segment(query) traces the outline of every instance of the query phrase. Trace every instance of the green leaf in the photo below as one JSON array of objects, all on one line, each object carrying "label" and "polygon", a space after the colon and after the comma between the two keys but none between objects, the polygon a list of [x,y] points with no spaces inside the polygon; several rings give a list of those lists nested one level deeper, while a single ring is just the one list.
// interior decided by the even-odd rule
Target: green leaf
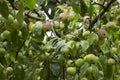
[{"label": "green leaf", "polygon": [[57,64],[50,64],[50,70],[52,71],[53,75],[57,77],[59,74],[60,70],[60,66]]},{"label": "green leaf", "polygon": [[98,41],[98,39],[99,39],[97,34],[96,33],[93,33],[89,34],[89,35],[87,39],[90,45],[93,44],[93,43]]},{"label": "green leaf", "polygon": [[100,47],[102,51],[104,54],[109,53],[109,49],[110,45],[109,47],[108,43],[105,43],[100,46]]},{"label": "green leaf", "polygon": [[28,8],[33,9],[34,9],[36,4],[36,0],[25,0],[25,4],[26,4]]},{"label": "green leaf", "polygon": [[98,79],[99,73],[99,71],[98,66],[94,65],[92,65],[93,72],[93,76],[97,79]]},{"label": "green leaf", "polygon": [[80,76],[83,77],[86,72],[88,67],[90,66],[88,65],[90,64],[86,63],[85,64],[81,66],[80,71]]},{"label": "green leaf", "polygon": [[85,0],[80,0],[80,14],[81,16],[85,16],[87,12],[87,6],[85,2],[83,1]]},{"label": "green leaf", "polygon": [[23,24],[23,18],[24,20],[23,13],[24,9],[23,8],[23,2],[20,2],[18,9],[19,7],[19,11],[16,16],[17,20],[18,20],[19,24]]},{"label": "green leaf", "polygon": [[9,10],[6,2],[4,0],[1,4],[0,2],[0,12],[4,18],[8,18],[9,12]]},{"label": "green leaf", "polygon": [[89,47],[89,42],[85,40],[82,40],[80,43],[80,44],[82,48],[82,50],[86,51]]}]

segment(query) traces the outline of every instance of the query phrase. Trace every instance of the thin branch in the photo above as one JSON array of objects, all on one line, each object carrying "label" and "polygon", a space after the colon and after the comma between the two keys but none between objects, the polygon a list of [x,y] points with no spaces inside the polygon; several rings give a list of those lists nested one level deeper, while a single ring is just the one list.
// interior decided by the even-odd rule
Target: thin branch
[{"label": "thin branch", "polygon": [[112,0],[105,6],[106,7],[102,9],[100,13],[96,16],[90,24],[88,29],[91,30],[92,30],[92,28],[94,25],[98,20],[100,18],[107,12],[109,8],[112,4],[113,3],[117,0]]},{"label": "thin branch", "polygon": [[13,9],[18,10],[17,6],[15,5],[15,1],[13,0],[8,0],[8,1],[12,7]]},{"label": "thin branch", "polygon": [[94,1],[93,5],[98,5],[105,9],[105,6],[102,4],[95,2]]}]

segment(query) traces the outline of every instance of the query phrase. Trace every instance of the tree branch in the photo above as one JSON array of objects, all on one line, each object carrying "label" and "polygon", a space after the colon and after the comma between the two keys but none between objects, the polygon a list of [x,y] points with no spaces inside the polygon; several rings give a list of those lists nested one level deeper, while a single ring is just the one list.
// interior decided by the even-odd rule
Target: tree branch
[{"label": "tree branch", "polygon": [[94,25],[98,20],[100,18],[107,12],[112,3],[113,3],[117,0],[112,0],[105,6],[106,7],[102,9],[102,11],[98,14],[99,15],[95,17],[90,24],[88,29],[91,30],[92,30],[92,28]]}]

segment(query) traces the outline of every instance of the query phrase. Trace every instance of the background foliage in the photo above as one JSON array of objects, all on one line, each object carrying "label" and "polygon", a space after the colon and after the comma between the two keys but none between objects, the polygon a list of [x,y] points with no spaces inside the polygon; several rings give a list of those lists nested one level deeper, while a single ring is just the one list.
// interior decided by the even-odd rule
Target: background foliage
[{"label": "background foliage", "polygon": [[120,80],[120,9],[119,0],[0,0],[0,80]]}]

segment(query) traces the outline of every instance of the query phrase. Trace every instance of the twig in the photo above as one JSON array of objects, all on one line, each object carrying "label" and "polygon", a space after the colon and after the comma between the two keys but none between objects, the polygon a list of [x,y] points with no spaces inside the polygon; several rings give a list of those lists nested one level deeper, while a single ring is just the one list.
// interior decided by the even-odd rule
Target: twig
[{"label": "twig", "polygon": [[104,7],[106,8],[103,8],[101,12],[96,16],[90,24],[88,29],[91,30],[92,30],[92,28],[94,25],[98,20],[100,18],[107,12],[112,3],[113,3],[117,0],[112,0]]},{"label": "twig", "polygon": [[94,1],[93,5],[98,5],[105,9],[105,6],[102,4],[95,2]]}]

